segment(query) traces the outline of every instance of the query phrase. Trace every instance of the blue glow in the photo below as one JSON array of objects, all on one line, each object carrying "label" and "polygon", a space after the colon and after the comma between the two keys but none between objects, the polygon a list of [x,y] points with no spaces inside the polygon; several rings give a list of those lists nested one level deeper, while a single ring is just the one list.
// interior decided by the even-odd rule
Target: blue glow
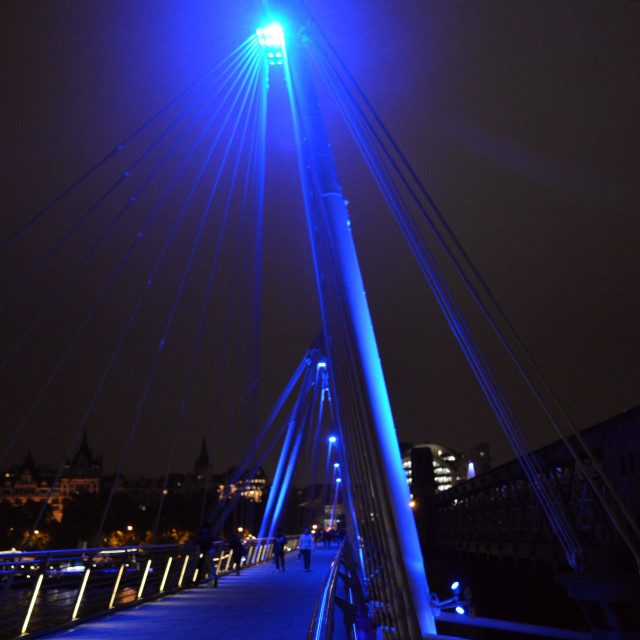
[{"label": "blue glow", "polygon": [[338,462],[334,463],[334,468],[339,468],[339,466],[340,466]]},{"label": "blue glow", "polygon": [[458,605],[455,609],[456,613],[460,615],[464,615],[465,614],[465,610],[462,606]]},{"label": "blue glow", "polygon": [[[288,427],[287,431],[278,462],[272,485],[272,489],[269,493],[258,537],[261,539],[267,536],[271,537],[277,520],[273,516],[276,503],[280,501],[281,496],[279,496],[282,485],[282,479],[285,473],[288,458],[294,433],[294,424],[291,422]],[[276,510],[280,508],[278,505]]]},{"label": "blue glow", "polygon": [[[340,284],[344,292],[345,308],[355,333],[360,366],[366,387],[364,392],[374,428],[371,435],[382,457],[377,470],[382,474],[381,481],[389,504],[390,516],[403,549],[401,561],[405,568],[413,603],[422,631],[435,634],[436,627],[429,601],[429,590],[413,512],[407,508],[410,497],[381,363],[365,293],[365,289],[351,232],[344,222],[348,217],[344,200],[341,196],[329,144],[322,129],[322,118],[311,82],[298,90],[287,63],[285,70],[296,135],[299,166],[309,230],[317,277],[324,268],[318,247],[314,228],[322,215],[328,216],[326,239],[331,245],[332,257],[340,266]],[[322,207],[317,206],[309,174],[309,165],[319,164],[318,157],[322,153],[323,183],[320,188],[330,187],[331,196],[323,199]],[[326,304],[322,287],[318,286],[326,336],[328,334]],[[309,123],[320,123],[313,135],[307,129],[312,127]],[[300,55],[301,76],[305,71],[304,56]],[[298,60],[294,54],[294,70]],[[313,137],[315,145],[307,144]],[[347,475],[349,482],[355,480]]]},{"label": "blue glow", "polygon": [[451,590],[455,591],[459,589],[460,585],[459,581],[454,581],[451,585]]},{"label": "blue glow", "polygon": [[275,23],[256,30],[256,35],[260,44],[265,51],[268,63],[271,65],[282,65],[284,61],[284,48],[285,44],[283,28],[278,24]]},{"label": "blue glow", "polygon": [[329,443],[333,444],[334,443],[338,440],[337,439],[335,436],[330,436],[328,439]]}]

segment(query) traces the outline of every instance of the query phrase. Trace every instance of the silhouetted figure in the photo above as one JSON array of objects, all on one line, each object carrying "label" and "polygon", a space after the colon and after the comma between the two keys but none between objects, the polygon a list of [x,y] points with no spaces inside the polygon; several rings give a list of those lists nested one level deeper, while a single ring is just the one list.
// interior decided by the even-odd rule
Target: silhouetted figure
[{"label": "silhouetted figure", "polygon": [[309,528],[306,528],[303,534],[301,534],[299,541],[299,551],[303,558],[304,565],[304,569],[306,572],[310,571],[310,564],[311,552],[313,549],[313,537],[310,532]]},{"label": "silhouetted figure", "polygon": [[[201,555],[198,566],[198,574],[201,583],[211,587],[217,587],[217,576],[215,567],[213,563],[212,553],[213,547],[213,537],[210,529],[206,523],[201,529],[199,533],[196,541],[199,547]],[[205,580],[209,580],[208,584]]]},{"label": "silhouetted figure", "polygon": [[274,550],[273,550],[276,568],[276,572],[285,571],[285,547],[288,539],[285,537],[281,528],[277,528],[274,540]]},{"label": "silhouetted figure", "polygon": [[229,545],[232,553],[231,562],[232,566],[236,568],[236,575],[239,575],[242,558],[246,555],[246,550],[238,537],[235,533],[231,533],[229,540]]}]

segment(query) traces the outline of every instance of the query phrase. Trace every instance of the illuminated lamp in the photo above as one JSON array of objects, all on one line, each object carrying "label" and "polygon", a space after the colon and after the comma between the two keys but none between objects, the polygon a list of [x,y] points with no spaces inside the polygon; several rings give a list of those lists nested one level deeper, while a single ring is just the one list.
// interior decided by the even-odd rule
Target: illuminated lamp
[{"label": "illuminated lamp", "polygon": [[282,65],[284,61],[284,34],[282,28],[279,24],[275,23],[257,30],[256,35],[260,44],[264,48],[269,65]]},{"label": "illuminated lamp", "polygon": [[471,479],[475,477],[476,475],[475,466],[473,460],[468,463],[467,475],[467,479]]}]

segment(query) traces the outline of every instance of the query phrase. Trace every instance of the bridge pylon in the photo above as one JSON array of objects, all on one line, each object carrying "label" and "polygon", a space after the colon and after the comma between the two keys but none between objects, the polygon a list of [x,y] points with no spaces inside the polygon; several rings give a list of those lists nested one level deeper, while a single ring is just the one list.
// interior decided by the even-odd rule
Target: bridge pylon
[{"label": "bridge pylon", "polygon": [[403,638],[418,638],[436,632],[426,575],[385,381],[347,211],[311,74],[304,56],[304,36],[293,39],[278,38],[279,50],[274,52],[272,38],[265,39],[267,61],[273,63],[270,54],[282,53],[296,136],[299,168],[322,316],[331,387],[344,461],[343,478],[351,498],[347,524],[350,535],[358,545],[363,575],[372,600],[388,603],[389,617],[381,621],[382,626],[394,626]]}]

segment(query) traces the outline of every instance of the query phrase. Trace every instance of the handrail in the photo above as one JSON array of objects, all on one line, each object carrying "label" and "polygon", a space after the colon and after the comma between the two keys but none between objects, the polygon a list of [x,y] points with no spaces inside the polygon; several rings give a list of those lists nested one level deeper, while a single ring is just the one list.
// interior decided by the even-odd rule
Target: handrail
[{"label": "handrail", "polygon": [[[335,610],[336,605],[342,610],[342,619],[346,627],[348,636],[365,640],[372,640],[375,636],[374,623],[366,599],[360,576],[357,571],[353,556],[349,538],[345,538],[338,551],[325,581],[316,605],[313,618],[307,636],[307,640],[329,640],[333,638]],[[338,577],[342,578],[345,595],[344,599],[337,595],[337,589]],[[340,567],[344,569],[343,573],[339,571]]]},{"label": "handrail", "polygon": [[335,600],[337,587],[338,572],[341,564],[343,551],[346,543],[343,541],[332,564],[317,601],[312,620],[307,636],[307,640],[331,640],[333,635]]},{"label": "handrail", "polygon": [[[51,632],[134,605],[148,601],[198,585],[202,581],[203,555],[196,543],[140,546],[19,552],[19,551],[0,552],[0,640],[9,640],[35,633]],[[265,562],[272,558],[273,546],[268,539],[246,539],[242,541],[248,551],[241,564],[241,568]],[[223,575],[233,570],[228,543],[216,540],[212,549],[213,560],[217,575]],[[297,546],[297,536],[291,536],[287,546],[294,550]]]}]

